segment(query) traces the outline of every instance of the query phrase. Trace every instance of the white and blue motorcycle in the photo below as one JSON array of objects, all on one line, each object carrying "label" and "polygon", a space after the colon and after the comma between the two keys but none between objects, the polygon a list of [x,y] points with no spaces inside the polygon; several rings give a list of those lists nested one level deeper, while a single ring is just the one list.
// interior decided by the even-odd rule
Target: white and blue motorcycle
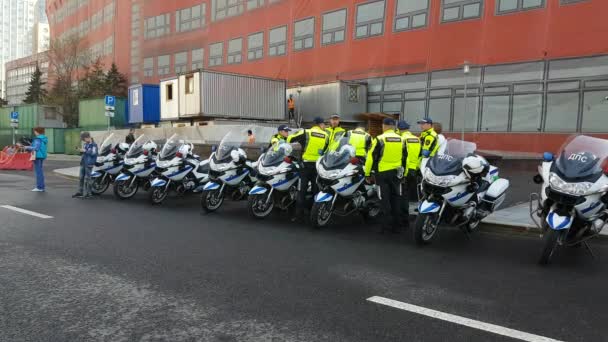
[{"label": "white and blue motorcycle", "polygon": [[116,177],[113,188],[115,196],[121,200],[130,199],[135,195],[141,186],[147,191],[150,187],[150,177],[155,170],[156,164],[157,144],[145,135],[141,135],[131,145],[125,156],[122,172]]},{"label": "white and blue motorcycle", "polygon": [[413,232],[415,241],[419,245],[425,245],[431,243],[438,230],[440,223],[457,226],[467,234],[476,231],[481,221],[503,203],[509,186],[509,181],[498,177],[498,169],[490,164],[482,157],[475,154],[476,144],[455,139],[448,141],[445,153],[422,161],[421,170],[423,179],[421,185],[422,200],[418,208],[418,214]]},{"label": "white and blue motorcycle", "polygon": [[171,190],[175,191],[178,195],[183,195],[189,192],[200,192],[208,179],[208,161],[201,162],[199,156],[193,154],[193,145],[184,138],[177,134],[173,134],[164,145],[156,161],[156,171],[157,177],[152,180],[150,184],[149,197],[150,202],[155,205],[160,204],[165,200]]},{"label": "white and blue motorcycle", "polygon": [[292,155],[293,149],[290,143],[280,142],[274,144],[267,152],[261,155],[257,163],[257,172],[256,177],[258,181],[248,194],[248,211],[251,217],[261,219],[267,217],[275,207],[285,211],[289,210],[295,207],[296,200],[299,186],[299,172],[300,166]]},{"label": "white and blue motorcycle", "polygon": [[544,244],[539,263],[544,265],[550,262],[555,251],[560,246],[568,247],[584,245],[592,255],[591,249],[587,243],[589,239],[598,236],[608,220],[608,140],[581,135],[570,139],[563,145],[557,158],[551,153],[546,152],[534,180],[537,184],[541,184],[541,194],[531,193],[530,211],[532,219],[542,232]]},{"label": "white and blue motorcycle", "polygon": [[121,143],[121,139],[116,134],[112,133],[105,138],[98,150],[98,155],[95,166],[93,167],[91,175],[92,180],[91,187],[92,194],[96,195],[100,195],[104,193],[114,181],[117,176],[123,167],[123,158],[129,147],[129,145],[125,143]]},{"label": "white and blue motorcycle", "polygon": [[211,155],[209,159],[209,177],[210,181],[204,186],[201,199],[201,207],[207,213],[216,211],[220,208],[224,201],[226,194],[229,194],[233,200],[240,200],[245,198],[248,194],[252,186],[257,180],[251,176],[251,171],[255,168],[256,164],[247,161],[247,156],[245,152],[241,147],[246,136],[244,132],[234,132],[230,131],[222,140],[217,148]]},{"label": "white and blue motorcycle", "polygon": [[317,180],[319,191],[315,196],[310,216],[311,222],[316,229],[326,226],[334,214],[338,216],[346,216],[358,212],[365,218],[373,219],[377,217],[381,211],[377,188],[375,184],[365,184],[364,165],[362,160],[356,157],[355,148],[349,144],[348,138],[341,138],[336,141],[331,151],[327,152],[317,161],[316,166],[318,175]]}]

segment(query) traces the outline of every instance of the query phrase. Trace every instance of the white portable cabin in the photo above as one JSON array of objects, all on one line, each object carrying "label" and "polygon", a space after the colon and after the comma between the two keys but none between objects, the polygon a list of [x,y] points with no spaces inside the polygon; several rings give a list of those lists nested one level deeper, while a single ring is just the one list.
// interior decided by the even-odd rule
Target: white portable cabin
[{"label": "white portable cabin", "polygon": [[179,100],[179,118],[199,116],[201,115],[201,103],[200,80],[201,72],[197,71],[195,72],[189,73],[178,76]]},{"label": "white portable cabin", "polygon": [[179,118],[179,101],[179,83],[177,77],[165,79],[160,81],[160,120],[174,120]]}]

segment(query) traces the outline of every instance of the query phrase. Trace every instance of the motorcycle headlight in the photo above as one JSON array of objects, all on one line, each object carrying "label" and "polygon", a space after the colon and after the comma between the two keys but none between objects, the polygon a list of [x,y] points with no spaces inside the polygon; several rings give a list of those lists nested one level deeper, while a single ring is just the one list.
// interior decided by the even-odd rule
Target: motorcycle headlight
[{"label": "motorcycle headlight", "polygon": [[325,179],[330,180],[336,179],[339,175],[341,170],[325,170],[324,168],[320,167],[318,167],[317,170],[320,177]]},{"label": "motorcycle headlight", "polygon": [[426,181],[434,185],[442,187],[446,187],[452,185],[457,177],[457,176],[452,175],[444,176],[438,176],[433,173],[428,167],[424,172],[423,176]]},{"label": "motorcycle headlight", "polygon": [[551,173],[549,177],[549,184],[551,188],[557,191],[567,194],[577,196],[583,196],[588,194],[589,190],[593,185],[593,184],[589,182],[585,182],[569,183],[563,180],[558,176],[554,173]]}]

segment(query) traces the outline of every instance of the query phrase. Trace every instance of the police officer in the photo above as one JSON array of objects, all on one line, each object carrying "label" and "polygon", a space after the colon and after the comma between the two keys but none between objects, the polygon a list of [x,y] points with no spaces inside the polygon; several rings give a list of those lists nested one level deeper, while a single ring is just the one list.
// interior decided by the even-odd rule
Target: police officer
[{"label": "police officer", "polygon": [[431,118],[426,118],[417,122],[420,126],[422,131],[420,136],[420,140],[422,144],[422,157],[432,157],[436,154],[439,147],[438,138],[437,134],[433,128],[433,122]]},{"label": "police officer", "polygon": [[287,143],[299,143],[302,147],[302,155],[303,167],[300,173],[300,189],[298,193],[296,217],[292,217],[292,221],[298,219],[303,220],[306,195],[308,188],[308,184],[312,182],[312,190],[315,195],[318,191],[316,181],[317,174],[316,169],[316,162],[327,149],[329,144],[329,135],[325,128],[324,119],[317,117],[313,120],[314,124],[310,129],[305,130],[301,130],[288,137]]},{"label": "police officer", "polygon": [[271,137],[270,143],[269,147],[279,142],[286,142],[288,137],[289,133],[291,130],[288,125],[283,124],[279,126],[278,125],[277,133]]},{"label": "police officer", "polygon": [[342,135],[346,134],[346,130],[340,126],[340,115],[336,113],[335,113],[330,116],[330,127],[326,129],[329,134],[329,140],[330,142],[334,142],[337,138],[339,139]]},{"label": "police officer", "polygon": [[355,129],[347,132],[347,136],[349,139],[349,144],[353,146],[356,150],[356,156],[361,160],[365,160],[372,143],[372,139],[371,135],[367,133],[363,127],[360,126]]},{"label": "police officer", "polygon": [[404,142],[406,147],[406,166],[403,180],[404,182],[402,190],[403,195],[401,209],[402,217],[402,221],[406,227],[409,226],[409,203],[410,199],[416,199],[418,178],[417,176],[421,161],[421,146],[420,139],[409,131],[410,126],[406,121],[400,120],[398,123],[397,127]]},{"label": "police officer", "polygon": [[369,183],[372,169],[375,173],[376,184],[380,187],[381,205],[384,212],[383,218],[384,222],[383,231],[390,230],[395,233],[399,232],[401,196],[401,182],[406,164],[406,150],[402,138],[395,131],[395,121],[390,118],[385,118],[382,125],[384,133],[374,139],[366,160],[365,167],[365,175]]}]

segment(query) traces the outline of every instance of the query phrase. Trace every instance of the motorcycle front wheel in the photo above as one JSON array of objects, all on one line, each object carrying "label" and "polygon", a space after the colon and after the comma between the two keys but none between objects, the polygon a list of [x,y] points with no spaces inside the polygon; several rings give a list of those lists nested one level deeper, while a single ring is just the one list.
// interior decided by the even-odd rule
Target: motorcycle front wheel
[{"label": "motorcycle front wheel", "polygon": [[436,223],[437,218],[435,214],[424,214],[420,213],[417,217],[415,223],[414,234],[414,238],[417,245],[427,245],[431,243],[438,229],[438,225]]},{"label": "motorcycle front wheel", "polygon": [[163,187],[152,187],[150,191],[148,193],[150,203],[154,205],[160,205],[165,200],[168,195],[168,191]]},{"label": "motorcycle front wheel", "polygon": [[548,265],[551,261],[551,259],[555,251],[560,240],[565,233],[564,231],[556,231],[552,229],[548,229],[545,233],[543,239],[544,244],[539,261],[539,265]]},{"label": "motorcycle front wheel", "polygon": [[272,211],[274,207],[274,202],[272,198],[269,199],[268,203],[266,203],[267,199],[266,195],[250,195],[248,198],[248,211],[250,216],[257,219],[262,219],[267,217]]},{"label": "motorcycle front wheel", "polygon": [[125,181],[118,181],[114,183],[113,189],[114,195],[118,198],[122,200],[130,199],[137,193],[139,185],[137,182],[133,182],[133,186],[130,186],[131,181],[130,179]]},{"label": "motorcycle front wheel", "polygon": [[95,178],[91,184],[91,190],[92,194],[96,195],[100,195],[104,193],[109,188],[111,181],[110,177],[106,175],[106,177],[101,177]]},{"label": "motorcycle front wheel", "polygon": [[321,228],[327,225],[332,215],[331,202],[323,202],[317,203],[315,202],[312,207],[310,217],[312,223],[314,228]]},{"label": "motorcycle front wheel", "polygon": [[204,211],[208,213],[213,212],[220,208],[224,200],[223,193],[218,188],[217,190],[205,191],[202,192],[201,202],[201,206]]}]

